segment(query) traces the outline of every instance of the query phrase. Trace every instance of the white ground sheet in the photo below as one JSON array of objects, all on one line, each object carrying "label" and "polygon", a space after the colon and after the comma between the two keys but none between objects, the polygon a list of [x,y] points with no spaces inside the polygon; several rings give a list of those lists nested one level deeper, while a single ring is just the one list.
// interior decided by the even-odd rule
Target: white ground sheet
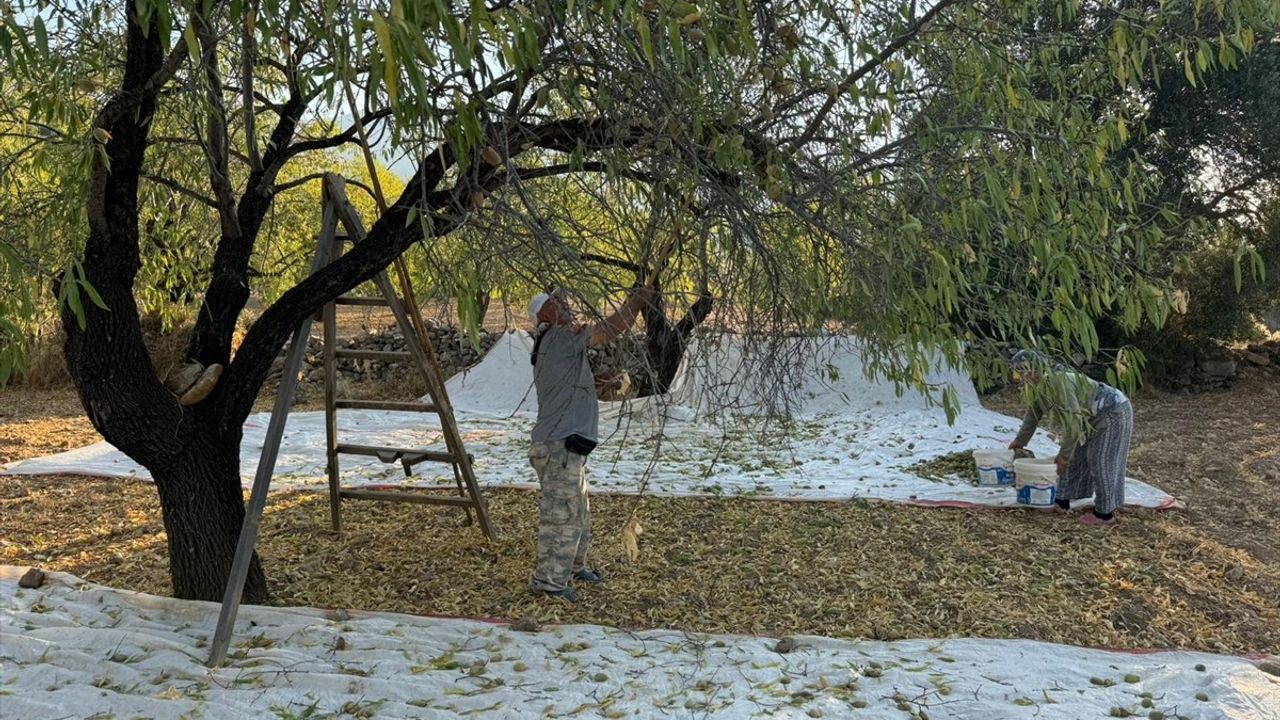
[{"label": "white ground sheet", "polygon": [[97,717],[222,718],[278,717],[691,718],[861,718],[899,720],[921,710],[930,718],[1021,718],[1043,720],[1110,717],[1117,707],[1144,719],[1153,711],[1200,720],[1275,720],[1280,717],[1280,680],[1241,658],[1193,652],[1122,653],[1018,640],[914,640],[873,643],[798,636],[798,648],[784,655],[775,651],[776,639],[733,635],[694,635],[665,630],[628,632],[597,626],[551,626],[531,634],[493,623],[392,614],[293,608],[242,607],[228,665],[213,672],[204,667],[218,611],[217,604],[176,600],[90,585],[68,574],[52,573],[42,589],[18,589],[22,568],[0,565],[0,716],[30,720]]},{"label": "white ground sheet", "polygon": [[[952,385],[963,409],[955,424],[948,425],[943,411],[909,389],[899,397],[891,383],[867,381],[861,349],[853,339],[782,340],[783,369],[770,369],[759,356],[744,356],[739,338],[727,335],[714,346],[705,341],[691,349],[669,396],[601,405],[602,446],[591,457],[590,479],[596,491],[635,493],[647,476],[651,493],[666,495],[746,495],[814,500],[876,499],[925,504],[1016,506],[1013,488],[976,487],[960,480],[940,481],[922,478],[905,470],[915,463],[952,452],[1008,445],[1021,421],[983,408],[965,373],[938,367],[927,378],[933,385]],[[449,380],[448,389],[481,485],[530,487],[535,477],[526,460],[528,438],[537,411],[526,332],[508,333],[474,368]],[[341,442],[372,445],[443,448],[437,419],[427,414],[374,411],[338,411]],[[304,412],[289,416],[273,482],[274,489],[325,486],[324,413]],[[10,464],[3,471],[12,474],[73,473],[150,479],[147,471],[105,442],[71,451]],[[398,464],[382,464],[373,458],[341,457],[344,485],[453,484],[444,466],[424,464],[408,479]],[[269,417],[261,413],[247,419],[240,467],[247,486],[252,482]],[[1149,484],[1129,479],[1125,503],[1145,507],[1170,507],[1177,501]],[[784,436],[779,420],[781,387],[800,378],[790,389],[792,423]],[[1056,453],[1056,445],[1041,431],[1029,446],[1039,455]]]}]

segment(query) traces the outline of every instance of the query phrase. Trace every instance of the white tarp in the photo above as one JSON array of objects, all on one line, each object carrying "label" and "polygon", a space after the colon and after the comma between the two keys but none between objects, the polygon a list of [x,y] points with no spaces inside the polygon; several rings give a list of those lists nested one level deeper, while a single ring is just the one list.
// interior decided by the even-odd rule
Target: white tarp
[{"label": "white tarp", "polygon": [[40,590],[17,588],[22,568],[0,565],[0,715],[27,720],[99,717],[242,719],[251,717],[502,718],[548,717],[615,718],[856,718],[899,720],[921,710],[930,718],[997,718],[1043,720],[1111,717],[1119,709],[1145,719],[1152,711],[1202,720],[1280,720],[1280,680],[1241,658],[1193,652],[1126,653],[1016,640],[914,640],[879,642],[798,636],[796,650],[778,654],[776,639],[741,635],[697,635],[667,630],[626,631],[591,625],[553,626],[536,633],[518,632],[503,624],[383,613],[250,606],[240,609],[228,665],[213,672],[204,667],[219,605],[177,600],[90,585],[68,574],[52,573]]},{"label": "white tarp", "polygon": [[[1014,490],[924,479],[905,469],[919,462],[952,452],[1007,445],[1020,421],[983,408],[964,373],[943,368],[928,376],[929,383],[954,386],[963,409],[955,425],[948,425],[942,411],[911,390],[897,396],[891,384],[866,381],[858,344],[847,339],[806,347],[797,339],[783,353],[804,369],[791,391],[793,424],[782,438],[779,423],[756,411],[777,407],[776,378],[733,339],[694,348],[678,375],[671,396],[601,405],[602,446],[591,458],[591,481],[596,491],[634,493],[647,475],[651,493],[670,495],[745,495],[819,500],[876,499],[932,504],[1016,505]],[[475,456],[477,477],[484,486],[530,486],[534,478],[525,456],[536,407],[527,333],[517,332],[504,336],[477,366],[446,383],[469,451]],[[373,411],[339,411],[339,430],[343,443],[444,449],[436,418],[419,414]],[[304,412],[289,416],[273,482],[274,489],[325,486],[325,437],[323,412]],[[77,473],[150,479],[147,471],[105,442],[84,448],[10,464],[3,471],[13,474]],[[406,479],[398,465],[345,455],[342,459],[344,485],[453,484],[441,466],[419,465],[418,477]],[[252,481],[269,417],[265,412],[247,419],[242,446],[241,471],[247,486]],[[1148,484],[1129,479],[1126,504],[1147,507],[1170,507],[1175,499]],[[1056,446],[1041,432],[1030,446],[1040,455],[1056,452]]]}]

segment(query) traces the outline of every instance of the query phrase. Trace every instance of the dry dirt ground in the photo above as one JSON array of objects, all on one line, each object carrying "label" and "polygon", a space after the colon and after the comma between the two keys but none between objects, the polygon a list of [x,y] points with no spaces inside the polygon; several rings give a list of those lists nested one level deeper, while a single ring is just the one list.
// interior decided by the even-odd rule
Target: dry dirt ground
[{"label": "dry dirt ground", "polygon": [[[536,600],[525,591],[533,553],[537,504],[535,493],[500,489],[487,493],[501,540],[486,546],[477,529],[461,526],[461,511],[400,504],[347,503],[343,534],[328,531],[327,497],[311,493],[277,494],[271,499],[259,546],[276,604],[363,608],[429,614],[514,618],[529,615],[546,621],[771,634],[807,633],[851,637],[1020,637],[1095,646],[1192,648],[1231,653],[1280,653],[1280,382],[1252,376],[1227,392],[1189,396],[1142,392],[1135,399],[1137,430],[1130,471],[1185,501],[1186,511],[1127,511],[1116,529],[1088,530],[1069,518],[1030,511],[932,509],[877,503],[802,503],[723,499],[643,499],[638,514],[645,528],[639,561],[628,563],[618,539],[635,497],[594,497],[595,561],[609,578],[603,586],[588,588],[578,607]],[[154,488],[142,482],[62,476],[0,477],[0,563],[41,565],[115,587],[169,593],[163,528]],[[7,388],[0,397],[0,463],[55,452],[97,440],[71,391]],[[988,404],[1016,412],[1006,396]]]}]

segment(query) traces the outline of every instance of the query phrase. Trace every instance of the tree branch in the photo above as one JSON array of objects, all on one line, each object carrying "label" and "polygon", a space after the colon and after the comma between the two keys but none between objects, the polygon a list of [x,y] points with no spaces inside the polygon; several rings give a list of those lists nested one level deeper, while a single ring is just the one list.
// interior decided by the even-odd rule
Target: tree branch
[{"label": "tree branch", "polygon": [[261,171],[263,167],[256,136],[256,119],[253,100],[255,95],[254,90],[254,66],[257,53],[256,39],[252,28],[258,11],[258,2],[250,1],[244,11],[241,20],[242,39],[241,90],[243,109],[245,117],[245,141],[251,171]]},{"label": "tree branch", "polygon": [[221,224],[222,237],[237,239],[241,237],[242,231],[236,212],[236,202],[229,174],[229,135],[226,123],[226,112],[222,97],[223,87],[217,65],[218,59],[218,43],[211,19],[201,18],[194,27],[202,53],[201,62],[205,71],[207,112],[206,117],[206,155],[209,162],[209,176]]},{"label": "tree branch", "polygon": [[596,262],[621,269],[627,270],[633,272],[640,273],[646,270],[641,265],[624,259],[610,257],[593,253],[587,252],[580,254],[580,258],[585,261]]},{"label": "tree branch", "polygon": [[214,209],[218,209],[218,203],[213,199],[203,195],[172,180],[161,176],[149,173],[143,173],[141,177],[169,188],[178,193],[193,199]]},{"label": "tree branch", "polygon": [[[532,168],[517,168],[513,170],[514,176],[521,180],[530,180],[545,177],[562,175],[580,171],[606,173],[611,169],[604,163],[596,160],[575,164],[566,163]],[[616,168],[619,175],[639,182],[651,184],[656,181],[651,175],[628,168]]]},{"label": "tree branch", "polygon": [[327,173],[312,173],[300,178],[284,183],[276,184],[272,189],[272,194],[275,195],[300,186],[315,180],[324,178]]},{"label": "tree branch", "polygon": [[[298,142],[290,146],[284,153],[286,159],[305,152],[333,148],[349,143],[357,142],[358,126],[353,125],[337,135],[326,138]],[[388,109],[384,109],[364,115],[361,121],[365,126],[369,125],[391,115],[392,111]]]},{"label": "tree branch", "polygon": [[[883,48],[872,58],[850,72],[838,87],[838,92],[830,95],[806,127],[805,131],[789,146],[788,151],[793,152],[807,143],[821,126],[839,98],[844,94],[856,83],[879,66],[914,38],[941,12],[962,0],[939,0],[929,10],[910,23],[905,31]],[[800,102],[817,93],[816,90],[797,97],[788,106]]]},{"label": "tree branch", "polygon": [[[124,88],[110,99],[98,114],[94,122],[95,127],[107,128],[128,113],[149,100],[153,99],[163,86],[171,80],[188,54],[188,49],[185,43],[175,43],[168,55],[149,77],[137,87]],[[194,10],[188,18],[188,26],[200,16]]]}]

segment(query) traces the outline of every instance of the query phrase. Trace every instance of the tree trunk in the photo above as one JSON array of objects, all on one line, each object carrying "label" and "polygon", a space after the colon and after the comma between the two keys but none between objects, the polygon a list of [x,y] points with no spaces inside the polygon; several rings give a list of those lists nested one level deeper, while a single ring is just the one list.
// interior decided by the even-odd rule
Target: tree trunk
[{"label": "tree trunk", "polygon": [[[229,574],[245,513],[239,466],[238,442],[217,444],[197,438],[169,464],[151,468],[160,498],[167,536],[174,596],[183,599],[221,601]],[[241,600],[246,603],[263,604],[268,598],[265,576],[255,552]]]},{"label": "tree trunk", "polygon": [[668,393],[683,358],[690,336],[709,314],[713,304],[711,296],[704,289],[702,294],[681,321],[673,325],[667,319],[660,298],[644,309],[646,344],[646,353],[649,371],[648,376],[639,379],[637,396],[641,397]]}]

